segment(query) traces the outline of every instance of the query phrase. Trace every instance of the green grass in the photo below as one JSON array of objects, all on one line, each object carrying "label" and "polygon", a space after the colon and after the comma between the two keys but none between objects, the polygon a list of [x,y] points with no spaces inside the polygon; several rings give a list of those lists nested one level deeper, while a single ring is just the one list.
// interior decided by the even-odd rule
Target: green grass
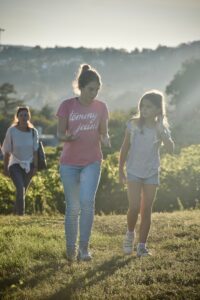
[{"label": "green grass", "polygon": [[154,213],[148,244],[153,256],[139,259],[136,255],[124,256],[121,249],[121,245],[126,228],[126,216],[111,215],[107,216],[96,216],[93,231],[91,243],[91,251],[94,257],[92,262],[75,262],[71,264],[66,261],[65,256],[64,220],[63,216],[53,217],[47,217],[27,216],[23,217],[7,216],[0,216],[0,299],[54,299],[58,300],[67,299],[170,299],[200,299],[200,245],[199,241],[200,231],[200,210],[169,213]]}]

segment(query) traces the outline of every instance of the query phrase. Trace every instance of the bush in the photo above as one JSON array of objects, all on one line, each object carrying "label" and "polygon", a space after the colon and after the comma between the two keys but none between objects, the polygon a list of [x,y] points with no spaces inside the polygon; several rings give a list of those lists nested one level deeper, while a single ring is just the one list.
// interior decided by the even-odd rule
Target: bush
[{"label": "bush", "polygon": [[[165,154],[161,160],[161,184],[158,190],[153,209],[155,211],[168,211],[179,210],[198,207],[200,196],[199,192],[200,190],[200,145],[194,145],[182,149],[179,155],[172,156]],[[65,203],[63,189],[58,170],[58,160],[60,149],[50,147],[46,149],[47,154],[48,170],[40,172],[34,177],[29,188],[26,199],[26,212],[29,214],[37,212],[44,213],[55,213],[59,212],[64,214],[65,210]],[[118,170],[119,152],[112,154],[108,154],[102,165],[102,172],[99,186],[96,197],[96,213],[103,213],[107,214],[112,212],[117,213],[125,213],[128,206],[126,188],[118,183]],[[2,176],[0,178],[0,211],[4,214],[11,213],[15,197],[15,189],[10,179]]]},{"label": "bush", "polygon": [[11,181],[8,177],[2,176],[2,173],[0,176],[0,213],[3,214],[8,214],[13,212],[14,203],[15,199],[15,188]]},{"label": "bush", "polygon": [[195,208],[200,198],[200,163],[199,165],[200,157],[200,145],[193,145],[182,149],[179,155],[169,156],[171,155],[166,155],[162,158],[161,163],[161,185],[158,191],[156,199],[154,206],[154,211],[171,211],[183,208]]},{"label": "bush", "polygon": [[124,213],[127,209],[127,205],[126,188],[118,183],[118,169],[119,153],[117,152],[115,153],[107,156],[106,160],[104,161],[103,162],[102,167],[101,178],[99,188],[97,192],[96,203],[96,212],[98,213],[102,212],[105,213],[109,213],[113,212],[118,213]]},{"label": "bush", "polygon": [[58,213],[56,212],[65,213],[65,204],[63,190],[59,175],[58,168],[57,164],[54,164],[47,170],[39,172],[37,176],[33,177],[32,182],[30,187],[26,198],[27,200],[26,206],[27,208],[27,213],[39,212],[40,213]]}]

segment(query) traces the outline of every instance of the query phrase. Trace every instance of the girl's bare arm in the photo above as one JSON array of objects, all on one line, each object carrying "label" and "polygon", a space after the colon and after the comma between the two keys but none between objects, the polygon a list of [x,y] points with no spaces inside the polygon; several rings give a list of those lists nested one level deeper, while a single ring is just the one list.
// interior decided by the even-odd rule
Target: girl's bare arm
[{"label": "girl's bare arm", "polygon": [[124,140],[120,151],[119,168],[119,179],[120,183],[124,183],[126,181],[126,177],[124,171],[124,167],[125,163],[128,153],[130,146],[130,133],[126,129]]}]

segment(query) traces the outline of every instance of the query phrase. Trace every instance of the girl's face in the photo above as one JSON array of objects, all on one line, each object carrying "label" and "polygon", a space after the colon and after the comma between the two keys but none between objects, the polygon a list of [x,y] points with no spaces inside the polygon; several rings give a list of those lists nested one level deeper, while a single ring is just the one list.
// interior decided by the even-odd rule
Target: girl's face
[{"label": "girl's face", "polygon": [[161,113],[161,109],[154,105],[151,101],[147,99],[143,99],[141,104],[140,111],[142,117],[146,120],[154,120],[157,115],[158,117]]},{"label": "girl's face", "polygon": [[27,110],[22,110],[18,113],[17,117],[20,125],[27,125],[27,123],[30,118],[29,119],[29,114]]},{"label": "girl's face", "polygon": [[90,103],[92,102],[97,95],[100,87],[98,82],[94,81],[91,81],[91,82],[87,84],[84,88],[81,89],[81,97],[85,102],[89,104]]}]

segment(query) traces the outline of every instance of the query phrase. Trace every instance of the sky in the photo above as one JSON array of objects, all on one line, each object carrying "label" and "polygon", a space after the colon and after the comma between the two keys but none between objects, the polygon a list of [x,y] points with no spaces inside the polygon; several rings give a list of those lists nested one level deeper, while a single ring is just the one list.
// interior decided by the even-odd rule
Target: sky
[{"label": "sky", "polygon": [[147,48],[155,49],[160,45],[174,47],[180,44],[200,40],[200,0],[33,0],[0,0],[0,27],[6,31],[1,32],[0,39],[0,44],[19,45],[34,46],[38,45],[45,48],[58,46],[65,47],[109,48],[124,49],[131,51],[136,48],[140,49]]}]

